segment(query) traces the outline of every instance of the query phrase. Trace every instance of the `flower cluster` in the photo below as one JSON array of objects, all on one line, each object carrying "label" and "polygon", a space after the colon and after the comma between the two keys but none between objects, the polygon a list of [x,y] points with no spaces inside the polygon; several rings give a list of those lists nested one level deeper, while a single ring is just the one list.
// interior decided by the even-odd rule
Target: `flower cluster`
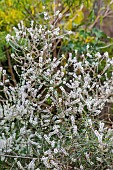
[{"label": "flower cluster", "polygon": [[[112,159],[113,155],[113,147],[112,143],[113,135],[113,130],[104,126],[106,125],[99,121],[93,120],[93,117],[100,114],[106,102],[113,102],[113,73],[112,71],[113,59],[106,53],[102,55],[98,53],[94,56],[88,53],[78,58],[76,49],[74,53],[69,53],[65,63],[63,63],[65,56],[63,53],[60,57],[55,58],[53,51],[54,40],[57,40],[66,35],[61,35],[59,28],[54,28],[51,24],[49,29],[44,25],[35,25],[32,21],[30,28],[25,27],[22,22],[18,26],[18,28],[14,28],[15,36],[7,35],[6,39],[15,51],[11,56],[16,60],[17,64],[13,67],[19,77],[19,82],[15,87],[9,86],[4,82],[0,83],[1,88],[5,96],[0,105],[0,151],[1,161],[4,161],[4,165],[8,163],[9,168],[15,168],[33,170],[53,169],[54,170],[79,169],[106,168],[112,169],[113,161]],[[3,74],[7,73],[0,68],[1,81]]]}]

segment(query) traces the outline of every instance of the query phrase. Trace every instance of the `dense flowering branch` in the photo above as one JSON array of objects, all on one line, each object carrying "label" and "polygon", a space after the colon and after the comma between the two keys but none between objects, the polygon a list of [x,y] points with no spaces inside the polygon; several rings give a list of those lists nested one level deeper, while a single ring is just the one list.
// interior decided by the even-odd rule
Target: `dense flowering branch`
[{"label": "dense flowering branch", "polygon": [[[0,139],[0,153],[2,161],[11,161],[7,155],[12,155],[11,158],[15,156],[15,164],[21,169],[27,168],[28,169],[52,169],[57,170],[73,168],[78,169],[89,168],[98,166],[100,168],[104,165],[108,168],[112,168],[113,163],[111,158],[113,155],[111,141],[113,134],[113,130],[105,127],[104,123],[101,122],[96,124],[92,119],[93,116],[100,114],[106,102],[113,102],[113,73],[112,71],[113,59],[109,57],[107,52],[102,55],[98,53],[92,56],[87,49],[87,54],[83,55],[79,58],[76,51],[73,53],[69,53],[65,64],[61,63],[65,57],[63,53],[58,59],[53,54],[52,47],[54,39],[62,38],[67,35],[61,35],[59,28],[53,28],[51,24],[49,28],[44,25],[35,25],[32,20],[30,28],[25,27],[22,22],[18,26],[18,28],[14,28],[15,32],[15,36],[7,35],[6,39],[15,51],[11,56],[16,60],[18,64],[14,66],[14,68],[19,77],[19,81],[15,87],[8,86],[5,81],[11,81],[9,80],[5,80],[0,84],[5,95],[4,102],[0,106],[0,132],[1,130]],[[1,79],[4,75],[4,72],[1,67],[0,71]],[[26,159],[23,163],[19,158]],[[79,115],[79,123],[77,119],[78,114]],[[70,35],[70,32],[65,33]],[[31,162],[31,157],[33,158]]]}]

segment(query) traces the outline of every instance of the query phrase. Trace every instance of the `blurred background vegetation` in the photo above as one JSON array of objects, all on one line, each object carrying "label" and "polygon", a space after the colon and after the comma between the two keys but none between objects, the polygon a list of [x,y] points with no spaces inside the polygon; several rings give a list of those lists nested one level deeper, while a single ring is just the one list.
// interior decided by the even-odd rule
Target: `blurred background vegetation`
[{"label": "blurred background vegetation", "polygon": [[[5,37],[7,34],[12,32],[13,30],[12,28],[18,24],[22,19],[26,25],[29,25],[30,21],[33,20],[38,23],[48,22],[49,21],[44,21],[41,17],[41,13],[45,11],[48,11],[49,15],[53,15],[58,9],[62,14],[62,17],[54,23],[56,19],[55,17],[51,22],[58,26],[63,30],[71,30],[74,32],[73,36],[68,37],[68,41],[67,42],[65,38],[63,41],[63,51],[66,52],[70,50],[70,49],[77,50],[81,53],[86,51],[86,48],[88,44],[92,50],[95,51],[108,51],[112,56],[113,38],[112,40],[113,34],[112,24],[113,10],[113,2],[110,0],[74,0],[20,0],[0,0],[0,65],[4,65],[5,64],[3,63],[7,61],[6,48],[3,48],[6,46]],[[62,47],[61,45],[60,48]]]}]

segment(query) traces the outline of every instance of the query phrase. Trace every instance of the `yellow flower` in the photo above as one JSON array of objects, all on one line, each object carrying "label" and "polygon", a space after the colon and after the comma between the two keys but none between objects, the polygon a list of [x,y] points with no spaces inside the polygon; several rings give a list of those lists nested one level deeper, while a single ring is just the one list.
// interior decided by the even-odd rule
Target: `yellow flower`
[{"label": "yellow flower", "polygon": [[94,39],[94,37],[92,37],[88,36],[85,40],[85,43],[88,43],[93,41]]}]

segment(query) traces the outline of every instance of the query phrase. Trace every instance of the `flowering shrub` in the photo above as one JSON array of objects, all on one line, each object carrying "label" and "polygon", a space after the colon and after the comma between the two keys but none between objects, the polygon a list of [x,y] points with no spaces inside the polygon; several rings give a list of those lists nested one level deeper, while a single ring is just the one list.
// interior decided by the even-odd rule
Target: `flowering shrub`
[{"label": "flowering shrub", "polygon": [[[63,53],[59,58],[54,57],[53,48],[54,41],[66,35],[61,35],[60,29],[51,25],[48,29],[46,25],[35,25],[32,20],[30,28],[25,27],[22,22],[18,26],[18,28],[14,28],[15,32],[15,36],[7,35],[6,40],[11,45],[15,52],[11,56],[17,61],[17,65],[13,67],[19,78],[19,81],[15,87],[6,84],[10,81],[7,76],[5,70],[0,69],[1,81],[0,86],[4,99],[1,95],[0,114],[0,152],[1,160],[0,165],[3,170],[6,166],[9,169],[43,170],[48,169],[60,170],[81,169],[113,169],[113,147],[112,143],[113,137],[113,129],[107,127],[104,123],[92,118],[100,114],[106,102],[113,102],[113,74],[112,70],[113,60],[109,56],[107,52],[102,55],[98,52],[94,57],[89,53],[87,48],[87,55],[81,55],[81,58],[77,57],[77,51],[68,54],[68,57],[64,65],[63,61],[65,57]],[[65,33],[70,35],[70,32]]]}]

